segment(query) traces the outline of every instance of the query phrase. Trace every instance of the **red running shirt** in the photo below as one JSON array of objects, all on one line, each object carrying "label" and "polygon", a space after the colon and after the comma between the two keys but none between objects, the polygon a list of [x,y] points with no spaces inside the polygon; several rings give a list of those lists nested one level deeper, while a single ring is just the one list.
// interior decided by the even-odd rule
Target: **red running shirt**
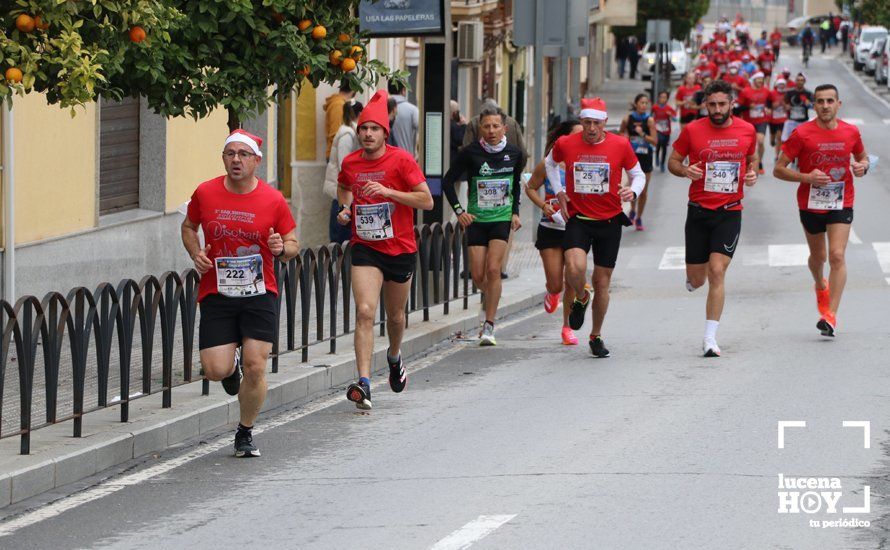
[{"label": "red running shirt", "polygon": [[680,112],[681,116],[692,115],[697,115],[699,109],[682,107],[686,101],[692,99],[697,91],[701,89],[700,85],[696,84],[691,87],[687,87],[684,85],[680,85],[677,89],[675,97],[675,101],[680,107]]},{"label": "red running shirt", "polygon": [[702,162],[701,167],[705,175],[701,178],[692,182],[689,189],[689,199],[705,208],[714,210],[730,205],[729,210],[742,210],[741,201],[744,195],[744,181],[747,157],[755,154],[757,141],[754,126],[738,117],[732,117],[732,124],[726,128],[715,128],[708,118],[699,119],[686,125],[673,145],[674,150],[684,157],[688,156],[690,165]]},{"label": "red running shirt", "polygon": [[777,124],[784,123],[787,119],[787,112],[784,103],[784,93],[774,89],[770,94],[771,116],[770,123]]},{"label": "red running shirt", "polygon": [[753,124],[767,123],[770,119],[766,112],[771,92],[768,88],[762,87],[758,89],[751,87],[743,89],[739,94],[738,99],[738,104],[748,108],[744,112],[744,119]]},{"label": "red running shirt", "polygon": [[[274,258],[267,243],[270,228],[283,235],[293,230],[296,226],[289,206],[281,193],[260,179],[254,191],[244,194],[230,192],[224,185],[225,176],[220,176],[199,185],[192,196],[186,213],[190,221],[202,227],[206,244],[211,247],[207,257],[212,261],[221,257],[240,257],[260,254],[262,258],[263,282],[267,293],[278,294],[274,268]],[[209,295],[217,293],[217,275],[215,263],[200,279],[198,301]]]},{"label": "red running shirt", "polygon": [[352,242],[361,243],[381,253],[392,256],[417,252],[414,231],[414,208],[379,197],[372,197],[363,192],[367,182],[376,181],[391,189],[408,193],[427,180],[411,154],[397,147],[386,145],[386,152],[377,160],[365,160],[361,148],[344,158],[338,180],[341,185],[350,187],[353,196],[352,211]]},{"label": "red running shirt", "polygon": [[668,104],[660,105],[656,103],[652,108],[653,117],[655,122],[656,129],[658,133],[670,135],[671,131],[671,119],[677,114],[673,107]]},{"label": "red running shirt", "polygon": [[[552,157],[555,162],[565,162],[565,178],[569,217],[576,215],[598,220],[610,219],[622,213],[621,201],[618,194],[621,182],[622,170],[630,170],[637,164],[638,160],[628,138],[606,132],[603,141],[593,145],[585,143],[580,132],[559,138],[552,149]],[[576,182],[576,173],[582,181]]]},{"label": "red running shirt", "polygon": [[[821,128],[815,119],[798,125],[787,141],[783,143],[783,153],[791,160],[798,160],[799,171],[805,174],[817,169],[830,176],[832,182],[843,182],[843,208],[853,208],[855,192],[852,173],[850,169],[851,155],[857,155],[865,151],[859,128],[838,119],[838,127],[832,130]],[[826,210],[808,208],[811,190],[811,184],[801,183],[797,191],[798,209],[816,213],[824,213]]]}]

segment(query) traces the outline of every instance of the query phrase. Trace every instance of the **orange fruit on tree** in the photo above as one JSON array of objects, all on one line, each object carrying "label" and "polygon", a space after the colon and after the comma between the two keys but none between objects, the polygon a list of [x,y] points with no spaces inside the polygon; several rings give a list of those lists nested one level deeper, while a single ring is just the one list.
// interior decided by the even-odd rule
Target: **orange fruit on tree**
[{"label": "orange fruit on tree", "polygon": [[322,25],[318,25],[313,28],[311,35],[314,40],[320,40],[326,37],[327,33],[326,28]]},{"label": "orange fruit on tree", "polygon": [[22,71],[16,67],[9,67],[5,72],[5,77],[7,81],[15,83],[19,83],[22,81],[23,75]]},{"label": "orange fruit on tree", "polygon": [[312,21],[308,19],[303,19],[298,22],[297,26],[300,31],[304,31],[308,29],[312,24]]},{"label": "orange fruit on tree", "polygon": [[271,12],[273,20],[280,24],[285,20],[285,16],[279,12],[275,11],[277,10],[272,9]]},{"label": "orange fruit on tree", "polygon": [[50,25],[42,20],[41,16],[35,16],[34,20],[36,28],[42,31],[49,29]]},{"label": "orange fruit on tree", "polygon": [[348,43],[351,39],[350,35],[345,33],[339,33],[338,38],[339,41],[343,43]]},{"label": "orange fruit on tree", "polygon": [[140,43],[144,41],[147,36],[146,31],[142,27],[137,25],[130,28],[129,33],[129,37],[132,43]]},{"label": "orange fruit on tree", "polygon": [[363,49],[359,46],[357,45],[352,47],[350,53],[350,57],[351,57],[357,61],[360,61],[362,57],[363,51]]},{"label": "orange fruit on tree", "polygon": [[334,49],[329,55],[329,60],[332,65],[339,65],[342,60],[343,56],[342,51]]},{"label": "orange fruit on tree", "polygon": [[341,70],[345,72],[349,72],[353,71],[356,67],[356,62],[353,58],[346,57],[341,61],[340,66]]},{"label": "orange fruit on tree", "polygon": [[20,32],[27,33],[33,32],[36,27],[36,23],[34,18],[27,14],[23,13],[16,17],[15,23],[17,28]]},{"label": "orange fruit on tree", "polygon": [[307,76],[310,74],[310,70],[309,66],[305,66],[300,70],[299,74],[304,75],[302,76]]}]

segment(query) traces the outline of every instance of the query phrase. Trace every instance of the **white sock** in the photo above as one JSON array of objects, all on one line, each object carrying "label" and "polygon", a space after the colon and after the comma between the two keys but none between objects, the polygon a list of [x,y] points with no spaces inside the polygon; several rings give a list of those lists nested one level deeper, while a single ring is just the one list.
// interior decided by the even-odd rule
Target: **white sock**
[{"label": "white sock", "polygon": [[686,280],[685,286],[686,284],[686,289],[690,292],[692,292],[696,290],[696,289],[689,280]]},{"label": "white sock", "polygon": [[713,320],[706,320],[705,333],[704,338],[712,340],[716,340],[716,333],[719,325],[719,321]]}]

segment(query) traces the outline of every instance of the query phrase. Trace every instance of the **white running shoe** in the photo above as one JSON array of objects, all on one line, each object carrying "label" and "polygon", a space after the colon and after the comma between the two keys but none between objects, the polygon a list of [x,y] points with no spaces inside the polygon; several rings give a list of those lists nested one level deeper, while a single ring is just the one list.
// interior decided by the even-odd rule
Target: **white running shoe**
[{"label": "white running shoe", "polygon": [[691,283],[687,278],[685,284],[687,291],[692,292],[694,292],[696,289]]},{"label": "white running shoe", "polygon": [[703,351],[704,357],[720,357],[721,353],[720,349],[715,339],[706,337],[703,341]]},{"label": "white running shoe", "polygon": [[490,322],[485,322],[483,325],[479,345],[482,346],[495,346],[496,342],[494,334],[494,327]]}]

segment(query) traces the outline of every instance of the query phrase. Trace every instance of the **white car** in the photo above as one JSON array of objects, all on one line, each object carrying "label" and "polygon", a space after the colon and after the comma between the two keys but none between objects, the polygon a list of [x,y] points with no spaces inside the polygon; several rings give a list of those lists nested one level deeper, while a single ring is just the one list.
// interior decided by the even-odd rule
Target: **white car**
[{"label": "white car", "polygon": [[885,39],[877,60],[876,66],[875,77],[876,83],[881,84],[888,84],[888,73],[890,73],[890,66],[888,66],[888,61],[890,61],[890,52],[887,51],[890,49],[890,39]]},{"label": "white car", "polygon": [[887,38],[886,35],[884,38],[880,38],[874,41],[865,59],[864,72],[868,75],[875,75],[878,65],[880,64]]},{"label": "white car", "polygon": [[[672,78],[680,78],[689,71],[689,55],[683,43],[678,40],[671,40],[669,50],[669,56],[671,67],[671,74]],[[644,48],[639,67],[641,75],[644,80],[650,80],[655,69],[656,43],[648,43]]]},{"label": "white car", "polygon": [[862,29],[856,44],[854,54],[854,70],[863,70],[874,42],[881,38],[886,38],[888,31],[885,27],[879,26],[869,26]]}]

